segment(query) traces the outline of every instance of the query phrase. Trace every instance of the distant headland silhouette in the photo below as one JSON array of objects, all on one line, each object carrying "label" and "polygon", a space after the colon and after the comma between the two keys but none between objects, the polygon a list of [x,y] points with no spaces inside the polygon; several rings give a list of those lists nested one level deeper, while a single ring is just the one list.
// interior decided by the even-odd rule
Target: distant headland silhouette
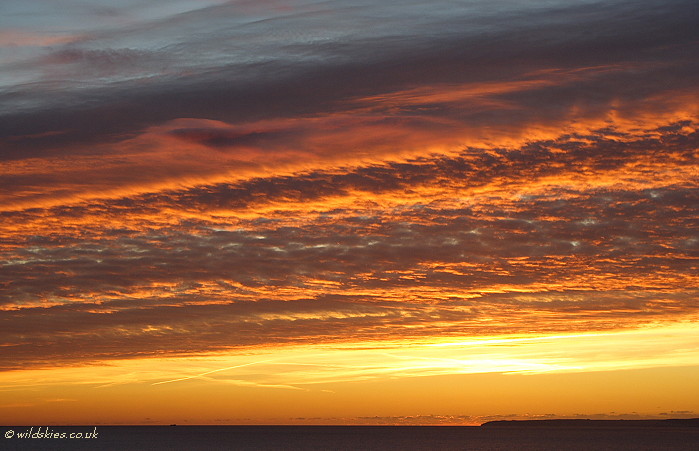
[{"label": "distant headland silhouette", "polygon": [[667,427],[699,427],[699,418],[692,418],[690,419],[664,419],[634,420],[604,420],[582,419],[555,419],[533,420],[502,420],[490,421],[482,424],[481,427],[544,427],[548,428],[553,427],[640,427],[644,428]]}]

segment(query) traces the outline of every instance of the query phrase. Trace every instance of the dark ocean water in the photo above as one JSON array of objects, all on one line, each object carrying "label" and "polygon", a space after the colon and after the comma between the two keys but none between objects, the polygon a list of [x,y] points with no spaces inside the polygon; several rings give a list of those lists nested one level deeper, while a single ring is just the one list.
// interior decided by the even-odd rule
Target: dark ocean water
[{"label": "dark ocean water", "polygon": [[[69,434],[86,434],[95,432],[95,427],[65,427],[53,426],[48,428],[48,432],[60,434],[58,438],[19,438],[19,434],[28,432],[28,427],[1,427],[0,449],[5,450],[268,450],[299,450],[454,450],[485,451],[506,450],[528,451],[555,450],[607,450],[611,451],[626,450],[699,450],[699,428],[577,428],[573,427],[541,428],[502,427],[493,428],[447,426],[97,426],[95,438],[68,438]],[[46,427],[42,427],[40,432],[46,432]],[[59,438],[65,432],[67,438]]]}]

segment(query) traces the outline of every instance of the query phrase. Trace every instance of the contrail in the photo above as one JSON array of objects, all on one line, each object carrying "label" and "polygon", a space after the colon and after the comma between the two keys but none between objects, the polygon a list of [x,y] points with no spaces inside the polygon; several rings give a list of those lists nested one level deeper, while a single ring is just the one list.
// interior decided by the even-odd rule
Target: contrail
[{"label": "contrail", "polygon": [[259,364],[269,362],[274,360],[272,359],[266,360],[248,363],[229,367],[217,369],[213,370],[190,376],[169,380],[157,382],[150,385],[157,385],[175,382],[187,380],[196,378],[200,377],[217,372],[224,371],[237,368]]}]

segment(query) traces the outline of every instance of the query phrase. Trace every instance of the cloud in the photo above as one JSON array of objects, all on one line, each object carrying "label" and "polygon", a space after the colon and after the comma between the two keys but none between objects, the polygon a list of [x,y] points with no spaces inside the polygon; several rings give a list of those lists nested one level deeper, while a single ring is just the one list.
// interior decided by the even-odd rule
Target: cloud
[{"label": "cloud", "polygon": [[210,352],[288,344],[306,345],[436,337],[629,330],[658,322],[674,323],[696,319],[696,215],[697,81],[695,9],[686,1],[666,2],[660,11],[653,2],[559,3],[405,3],[289,2],[183,2],[86,11],[98,24],[68,25],[80,38],[47,42],[41,29],[0,36],[41,46],[13,56],[0,96],[0,159],[3,169],[0,221],[0,313],[3,369]]},{"label": "cloud", "polygon": [[0,47],[31,46],[46,46],[69,43],[77,39],[77,36],[69,36],[53,35],[30,32],[19,30],[6,29],[0,32]]},{"label": "cloud", "polygon": [[[48,60],[70,56],[74,62],[98,61],[97,65],[74,64],[70,78],[82,80],[73,86],[55,78],[16,84],[5,97],[7,108],[2,114],[1,136],[35,135],[47,130],[72,130],[57,142],[16,142],[5,147],[4,158],[49,152],[52,145],[112,141],[181,117],[197,117],[236,123],[279,117],[333,113],[358,96],[379,96],[398,90],[444,83],[512,82],[529,73],[544,70],[569,70],[623,63],[628,69],[564,85],[544,95],[537,89],[520,89],[519,110],[553,119],[564,108],[605,109],[611,102],[646,98],[668,90],[665,80],[673,79],[673,89],[691,93],[696,83],[694,62],[686,60],[695,42],[692,14],[678,15],[673,12],[687,3],[678,1],[659,12],[643,3],[612,2],[601,10],[585,5],[547,10],[521,8],[475,10],[450,7],[451,15],[441,14],[439,6],[426,10],[420,2],[402,6],[400,15],[390,6],[360,4],[355,8],[340,8],[348,14],[335,13],[336,4],[302,6],[302,12],[289,14],[273,9],[243,20],[239,26],[231,26],[229,17],[238,17],[238,4],[225,4],[178,15],[168,21],[142,24],[58,50]],[[523,120],[522,113],[493,115],[486,112],[470,114],[466,121],[496,127]],[[378,19],[389,21],[382,28],[372,25]],[[144,73],[132,81],[134,68]],[[95,75],[110,75],[105,81]],[[471,21],[481,26],[469,28]],[[130,62],[138,54],[137,65]]]}]

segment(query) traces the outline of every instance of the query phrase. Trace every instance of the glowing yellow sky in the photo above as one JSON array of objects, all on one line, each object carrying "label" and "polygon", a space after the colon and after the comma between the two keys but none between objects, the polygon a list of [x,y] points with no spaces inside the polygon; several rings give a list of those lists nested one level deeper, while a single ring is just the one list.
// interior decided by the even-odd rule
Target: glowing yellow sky
[{"label": "glowing yellow sky", "polygon": [[[220,423],[305,424],[402,424],[406,423],[475,424],[497,417],[538,418],[553,414],[568,416],[608,412],[597,417],[614,418],[613,411],[661,418],[673,410],[686,416],[699,400],[692,380],[699,372],[699,336],[696,323],[691,322],[670,326],[651,327],[625,332],[538,336],[491,337],[454,341],[437,339],[324,346],[290,346],[255,349],[245,353],[201,355],[196,357],[117,360],[99,365],[8,372],[0,380],[0,389],[4,394],[0,414],[19,422],[63,423],[167,423],[214,424]],[[134,412],[134,398],[143,406]]]}]

